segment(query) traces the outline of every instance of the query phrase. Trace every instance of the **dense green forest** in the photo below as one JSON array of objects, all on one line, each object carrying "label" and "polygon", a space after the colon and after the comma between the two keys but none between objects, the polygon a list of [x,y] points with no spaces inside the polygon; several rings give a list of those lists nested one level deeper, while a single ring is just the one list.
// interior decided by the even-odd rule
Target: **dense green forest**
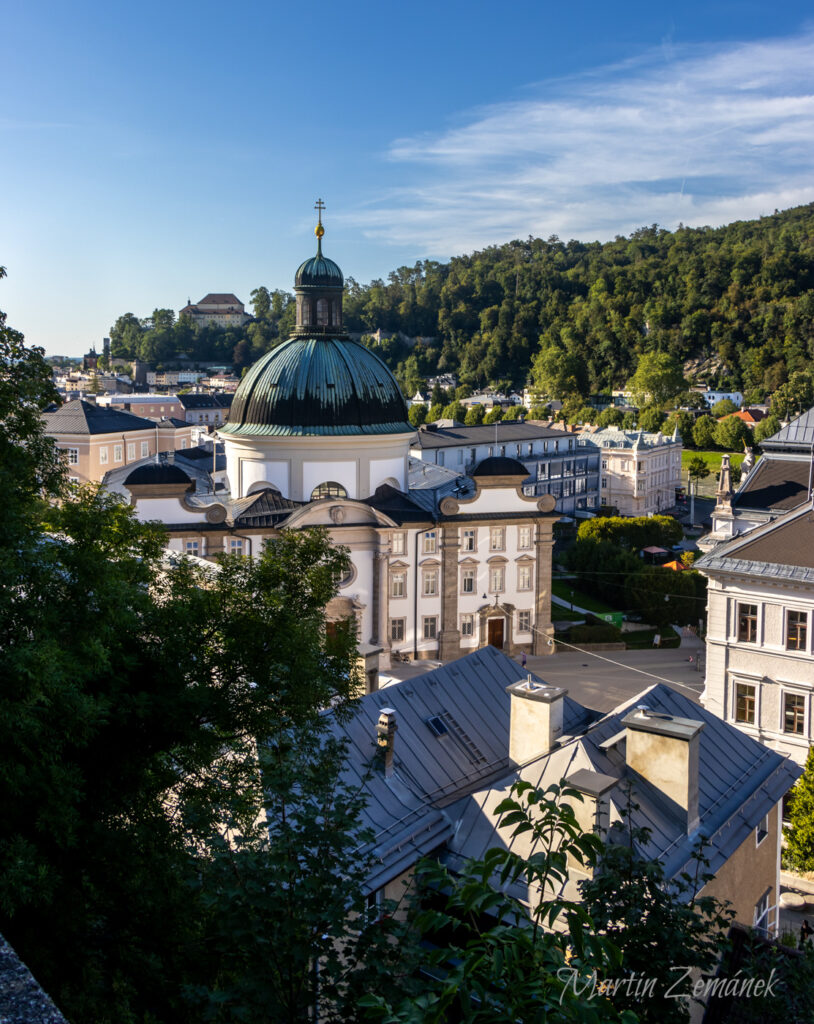
[{"label": "dense green forest", "polygon": [[[581,397],[623,385],[635,371],[640,354],[664,351],[680,362],[698,358],[703,379],[741,389],[754,401],[783,384],[791,373],[807,369],[814,354],[814,203],[752,221],[742,221],[720,228],[678,228],[674,233],[653,225],[606,243],[534,239],[511,242],[442,263],[425,260],[364,286],[348,277],[345,305],[346,326],[352,333],[398,332],[414,340],[392,339],[376,346],[408,392],[436,372],[457,372],[463,386],[523,384],[530,376],[542,385],[555,379]],[[191,358],[231,360],[239,371],[287,335],[294,318],[289,294],[258,287],[251,295],[256,320],[242,330],[197,329],[184,318],[176,322],[170,311],[157,310],[149,320],[121,316],[112,330],[113,354],[167,362],[182,352]]]}]

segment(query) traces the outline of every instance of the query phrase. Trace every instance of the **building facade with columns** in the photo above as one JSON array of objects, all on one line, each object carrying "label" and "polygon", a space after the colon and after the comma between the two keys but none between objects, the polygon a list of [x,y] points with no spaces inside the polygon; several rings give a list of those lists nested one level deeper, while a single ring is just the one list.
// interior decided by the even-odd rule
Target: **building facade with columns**
[{"label": "building facade with columns", "polygon": [[230,554],[256,557],[279,530],[325,527],[334,542],[348,548],[352,565],[327,610],[329,621],[354,616],[361,641],[382,647],[384,665],[392,653],[403,658],[450,659],[488,644],[510,653],[548,653],[551,649],[550,580],[555,498],[523,493],[529,470],[515,459],[497,456],[483,460],[466,475],[438,466],[426,466],[409,456],[415,430],[408,422],[406,404],[395,379],[381,358],[344,333],[342,318],[343,275],[338,265],[322,254],[323,227],[319,222],[317,254],[299,267],[296,274],[297,322],[292,336],[251,366],[235,394],[228,423],[218,431],[225,446],[229,492],[222,497],[198,496],[180,466],[141,468],[123,483],[140,518],[164,522],[172,549],[207,558]]}]

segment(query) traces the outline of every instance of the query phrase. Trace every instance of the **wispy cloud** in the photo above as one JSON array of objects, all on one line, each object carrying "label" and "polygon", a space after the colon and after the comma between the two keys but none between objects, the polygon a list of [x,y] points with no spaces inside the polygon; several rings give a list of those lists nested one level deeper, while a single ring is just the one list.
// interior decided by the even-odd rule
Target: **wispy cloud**
[{"label": "wispy cloud", "polygon": [[814,32],[799,37],[715,48],[662,47],[634,61],[535,86],[532,97],[472,111],[451,129],[393,141],[386,158],[412,177],[412,185],[385,194],[347,217],[368,236],[413,247],[418,255],[445,256],[528,234],[604,239],[648,223],[719,224],[814,200]]}]

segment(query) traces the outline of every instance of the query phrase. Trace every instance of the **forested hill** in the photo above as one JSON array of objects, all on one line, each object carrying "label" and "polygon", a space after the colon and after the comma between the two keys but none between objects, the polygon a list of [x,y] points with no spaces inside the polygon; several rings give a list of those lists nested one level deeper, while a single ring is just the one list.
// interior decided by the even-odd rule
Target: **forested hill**
[{"label": "forested hill", "polygon": [[[451,370],[468,386],[496,383],[522,385],[536,368],[538,377],[565,379],[574,393],[585,395],[625,384],[642,352],[665,351],[682,361],[705,358],[717,377],[757,397],[783,383],[789,373],[807,368],[814,355],[814,203],[756,220],[739,222],[720,228],[683,228],[670,232],[654,226],[604,244],[533,239],[512,242],[443,263],[424,261],[364,286],[349,278],[345,306],[347,329],[365,334],[379,329],[421,339],[416,343],[391,340],[376,346],[409,393],[422,378]],[[238,371],[286,336],[294,317],[289,295],[259,287],[251,294],[256,321],[240,331],[195,330],[188,321],[172,322],[170,311],[157,310],[151,319],[140,321],[130,314],[120,317],[112,331],[113,355],[140,355],[154,362],[169,361],[182,352],[192,358],[232,359]]]},{"label": "forested hill", "polygon": [[361,288],[352,284],[345,307],[350,330],[383,329],[438,336],[439,347],[418,346],[400,365],[400,376],[409,378],[457,369],[463,383],[473,385],[502,380],[522,385],[541,349],[577,357],[577,384],[583,395],[621,385],[631,376],[641,352],[667,351],[678,359],[717,356],[730,375],[729,381],[746,389],[771,390],[792,371],[806,368],[814,355],[814,203],[753,221],[743,221],[721,228],[663,230],[654,226],[604,244],[528,238],[453,259],[448,264],[422,263]]}]

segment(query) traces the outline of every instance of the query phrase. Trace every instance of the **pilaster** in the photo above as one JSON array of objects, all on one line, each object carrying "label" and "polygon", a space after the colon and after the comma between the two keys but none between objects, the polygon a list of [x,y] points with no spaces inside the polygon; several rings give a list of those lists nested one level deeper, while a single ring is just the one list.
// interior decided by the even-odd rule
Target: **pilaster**
[{"label": "pilaster", "polygon": [[440,528],[441,556],[442,560],[441,579],[441,617],[439,641],[439,660],[446,661],[458,657],[460,653],[460,634],[458,626],[458,557],[460,544],[458,526],[446,525]]},{"label": "pilaster", "polygon": [[536,655],[551,654],[554,650],[553,644],[548,643],[548,637],[553,637],[553,626],[551,620],[551,587],[553,540],[553,520],[540,520],[536,525],[535,547],[536,559],[535,584],[535,616],[532,652]]}]

